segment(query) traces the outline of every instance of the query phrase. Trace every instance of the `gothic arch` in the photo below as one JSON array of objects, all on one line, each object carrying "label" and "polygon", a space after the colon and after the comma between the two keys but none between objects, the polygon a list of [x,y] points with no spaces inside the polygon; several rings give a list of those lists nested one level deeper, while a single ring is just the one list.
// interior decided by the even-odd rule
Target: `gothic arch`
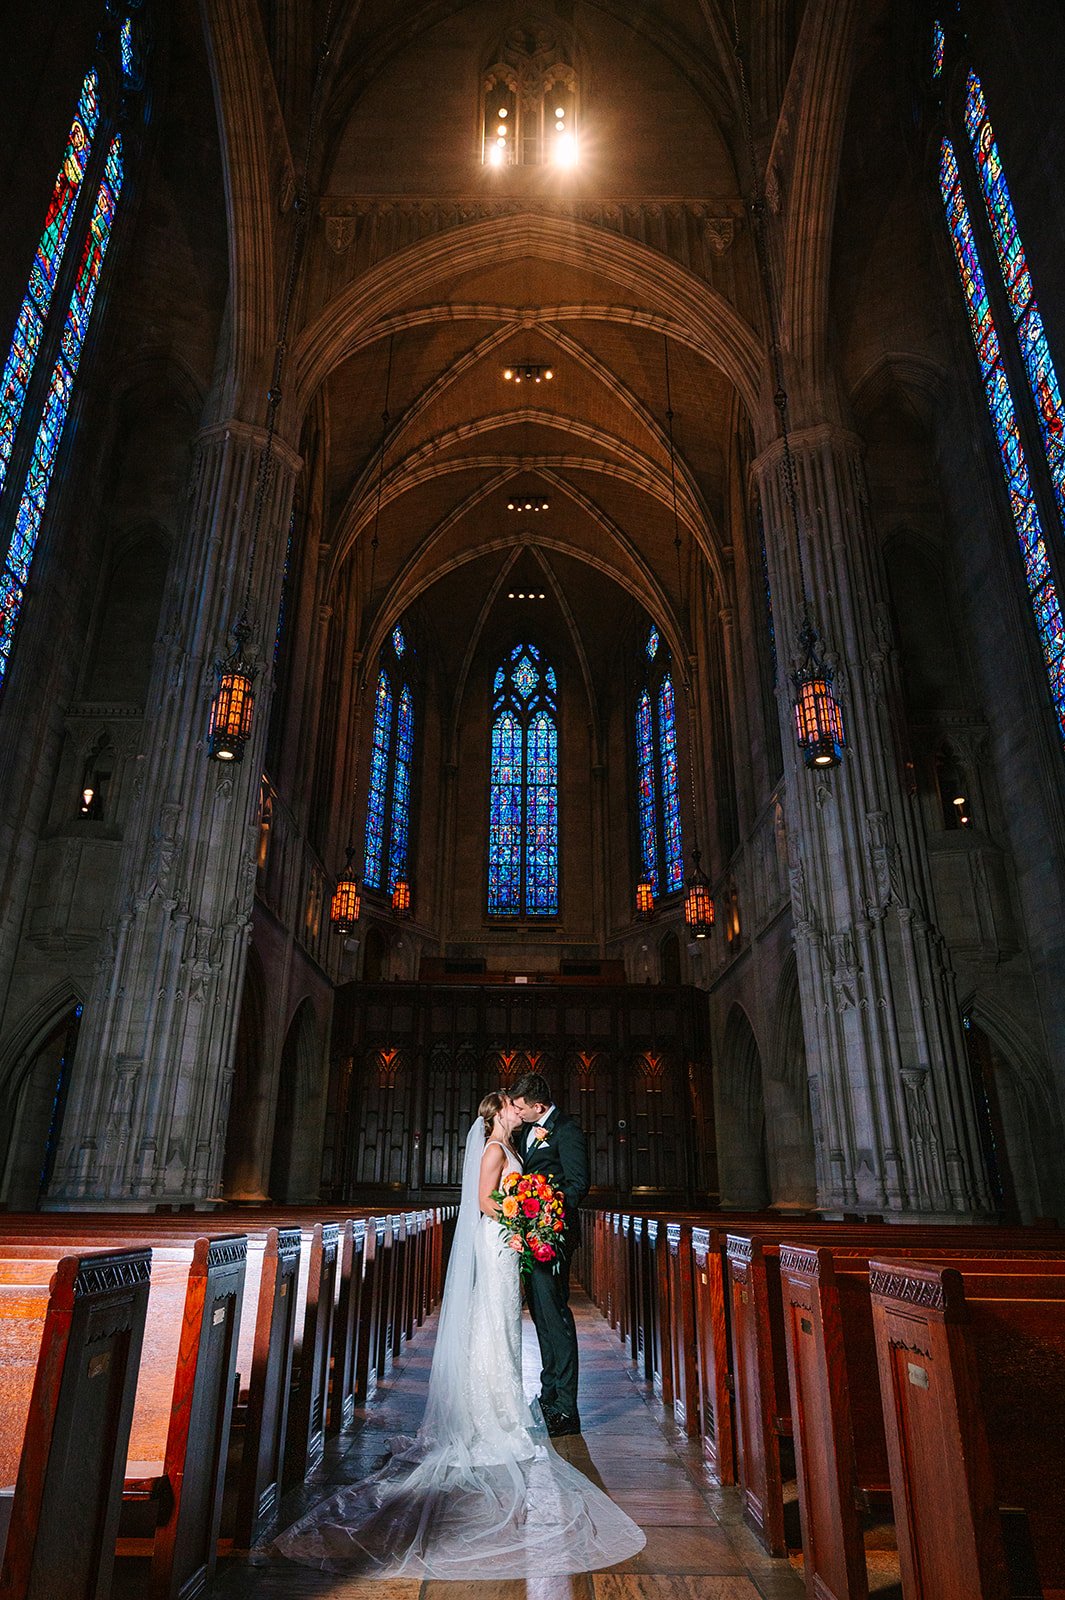
[{"label": "gothic arch", "polygon": [[0,1148],[0,1200],[11,1209],[35,1209],[39,1203],[42,1181],[50,1156],[54,1157],[62,1111],[74,1062],[68,1059],[61,1071],[61,1062],[75,1039],[81,1001],[73,986],[62,982],[36,1003],[16,1029],[0,1063],[0,1127],[7,1129],[6,1148]]},{"label": "gothic arch", "polygon": [[770,1194],[766,1146],[766,1104],[764,1099],[761,1056],[750,1021],[739,1003],[733,1005],[726,1022],[720,1068],[715,1081],[717,1106],[716,1123],[722,1206],[727,1209],[759,1209],[769,1204]]},{"label": "gothic arch", "polygon": [[268,1189],[274,1202],[298,1203],[314,1200],[318,1194],[321,1141],[325,1102],[326,1072],[323,1035],[311,998],[304,998],[294,1009],[280,1054]]},{"label": "gothic arch", "polygon": [[[599,274],[619,297],[613,305],[582,306],[581,316],[658,328],[702,356],[731,380],[757,427],[763,415],[759,402],[765,371],[765,355],[755,332],[726,299],[689,271],[654,250],[579,221],[526,213],[474,223],[402,249],[343,288],[304,330],[294,351],[294,404],[301,415],[314,392],[339,362],[381,336],[381,321],[406,305],[418,305],[457,276],[495,264],[501,257],[541,259]],[[549,307],[540,313],[518,312],[524,326],[551,319]]]},{"label": "gothic arch", "polygon": [[267,1042],[267,981],[261,957],[253,942],[248,951],[240,1011],[237,1024],[234,1068],[223,1170],[223,1192],[228,1200],[263,1199],[262,1174],[262,1153],[258,1131],[262,1124],[263,1102],[270,1097],[270,1063]]},{"label": "gothic arch", "polygon": [[775,1011],[776,1016],[770,1069],[766,1084],[766,1108],[773,1205],[778,1208],[813,1208],[816,1204],[817,1190],[815,1164],[815,1149],[796,959],[793,951],[787,958],[778,984]]},{"label": "gothic arch", "polygon": [[974,1092],[986,1094],[989,1112],[1005,1139],[1006,1166],[1003,1174],[1012,1190],[1020,1220],[1029,1222],[1033,1217],[1060,1214],[1065,1198],[1059,1175],[1063,1135],[1061,1119],[1046,1072],[1025,1031],[1006,1007],[978,990],[963,1008],[963,1014],[983,1033],[991,1047],[989,1064],[994,1081],[980,1083],[974,1070]]}]

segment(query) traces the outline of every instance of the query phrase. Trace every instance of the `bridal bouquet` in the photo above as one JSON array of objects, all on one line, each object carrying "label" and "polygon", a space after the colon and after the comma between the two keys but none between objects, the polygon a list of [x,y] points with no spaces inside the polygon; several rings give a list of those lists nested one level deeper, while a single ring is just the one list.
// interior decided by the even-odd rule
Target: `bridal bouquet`
[{"label": "bridal bouquet", "polygon": [[557,1270],[557,1251],[558,1237],[564,1230],[564,1201],[561,1192],[540,1174],[509,1173],[491,1197],[500,1203],[501,1215],[499,1220],[510,1245],[520,1257],[520,1273],[530,1272],[534,1262],[555,1264],[553,1270]]}]

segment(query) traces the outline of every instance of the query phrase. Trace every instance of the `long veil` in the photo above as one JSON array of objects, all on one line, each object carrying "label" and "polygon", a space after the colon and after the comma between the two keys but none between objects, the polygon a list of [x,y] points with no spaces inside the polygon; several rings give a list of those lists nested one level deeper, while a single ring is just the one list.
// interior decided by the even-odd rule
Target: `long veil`
[{"label": "long veil", "polygon": [[[520,1366],[510,1374],[500,1351],[501,1370],[490,1375],[512,1386],[510,1433],[500,1430],[495,1413],[485,1414],[484,1389],[476,1371],[477,1318],[494,1286],[480,1241],[479,1178],[485,1140],[483,1120],[477,1117],[466,1139],[461,1200],[441,1305],[425,1413],[416,1438],[394,1440],[388,1461],[374,1474],[327,1497],[275,1542],[277,1552],[307,1566],[376,1578],[429,1578],[472,1581],[490,1574],[497,1579],[570,1574],[610,1566],[636,1553],[646,1543],[642,1531],[626,1514],[552,1447],[537,1406],[530,1407],[522,1395]],[[494,1445],[485,1448],[486,1429]]]}]

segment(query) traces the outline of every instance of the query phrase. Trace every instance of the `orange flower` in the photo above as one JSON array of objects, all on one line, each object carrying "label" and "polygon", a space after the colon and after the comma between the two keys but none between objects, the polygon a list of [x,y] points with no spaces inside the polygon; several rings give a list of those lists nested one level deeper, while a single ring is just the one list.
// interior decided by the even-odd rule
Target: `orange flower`
[{"label": "orange flower", "polygon": [[503,1217],[510,1219],[516,1217],[519,1211],[519,1203],[515,1196],[511,1195],[504,1198],[501,1204],[501,1210]]},{"label": "orange flower", "polygon": [[514,1172],[507,1174],[503,1182],[503,1190],[510,1191],[516,1188],[519,1182],[519,1175]]}]

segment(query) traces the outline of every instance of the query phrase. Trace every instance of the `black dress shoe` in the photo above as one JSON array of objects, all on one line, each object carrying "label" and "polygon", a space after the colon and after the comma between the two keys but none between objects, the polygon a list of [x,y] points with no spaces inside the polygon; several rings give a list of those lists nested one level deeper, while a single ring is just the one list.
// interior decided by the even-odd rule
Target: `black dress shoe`
[{"label": "black dress shoe", "polygon": [[567,1414],[557,1411],[553,1411],[547,1419],[547,1425],[549,1436],[554,1438],[581,1434],[581,1424],[579,1416],[575,1414]]}]

